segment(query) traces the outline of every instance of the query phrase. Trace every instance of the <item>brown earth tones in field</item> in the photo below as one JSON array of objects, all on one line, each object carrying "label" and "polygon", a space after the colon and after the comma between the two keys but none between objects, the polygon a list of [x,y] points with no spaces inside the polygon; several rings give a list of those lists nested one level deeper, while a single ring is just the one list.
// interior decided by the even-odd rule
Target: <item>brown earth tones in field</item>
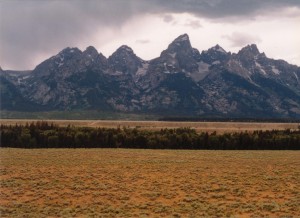
[{"label": "brown earth tones in field", "polygon": [[[186,127],[194,129],[198,132],[212,132],[216,131],[217,133],[236,132],[246,131],[265,130],[273,130],[298,129],[300,124],[296,123],[269,123],[235,122],[178,122],[156,121],[133,121],[111,120],[44,120],[50,123],[54,123],[60,126],[67,126],[69,125],[85,127],[93,127],[116,128],[120,127],[144,129],[149,130],[159,130],[165,128],[184,128]],[[1,119],[0,124],[13,125],[17,124],[21,125],[25,125],[27,123],[36,122],[39,120],[25,120],[5,119]]]},{"label": "brown earth tones in field", "polygon": [[76,217],[80,216],[101,217],[203,217],[300,217],[300,151],[211,151],[159,150],[101,149],[39,149],[35,150],[13,149],[0,149],[1,166],[0,207],[1,217]]}]

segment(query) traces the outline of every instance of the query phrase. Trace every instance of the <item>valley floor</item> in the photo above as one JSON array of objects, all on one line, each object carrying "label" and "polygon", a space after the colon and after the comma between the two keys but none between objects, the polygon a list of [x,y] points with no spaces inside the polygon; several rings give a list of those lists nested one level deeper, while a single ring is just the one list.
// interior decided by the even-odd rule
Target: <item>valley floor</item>
[{"label": "valley floor", "polygon": [[[194,129],[198,132],[208,132],[227,133],[233,132],[252,131],[260,130],[264,131],[269,130],[282,130],[289,129],[294,130],[300,127],[300,123],[275,123],[241,122],[182,122],[160,121],[139,121],[117,120],[43,120],[45,121],[56,124],[60,126],[66,126],[70,125],[73,126],[88,127],[115,128],[135,128],[149,130],[158,130],[166,128],[190,128]],[[40,121],[35,119],[0,119],[0,124],[9,125],[26,125],[26,123],[30,123]]]},{"label": "valley floor", "polygon": [[19,149],[1,148],[0,153],[0,181],[0,217],[76,217],[80,216],[97,217],[181,217],[252,217],[300,217],[299,205],[300,199],[300,151],[198,151],[176,150],[141,150],[119,149]]}]

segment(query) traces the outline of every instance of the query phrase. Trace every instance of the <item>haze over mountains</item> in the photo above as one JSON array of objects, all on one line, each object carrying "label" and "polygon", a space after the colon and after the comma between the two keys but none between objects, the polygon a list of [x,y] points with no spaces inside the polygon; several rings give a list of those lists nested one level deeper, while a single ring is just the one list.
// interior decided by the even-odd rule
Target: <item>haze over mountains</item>
[{"label": "haze over mountains", "polygon": [[259,51],[256,45],[248,45],[240,50],[237,54],[228,52],[218,45],[200,53],[197,49],[192,47],[187,34],[183,34],[174,40],[157,58],[147,61],[138,58],[130,47],[123,45],[107,58],[91,46],[84,51],[74,48],[66,48],[54,56],[44,61],[31,71],[12,71],[0,69],[1,95],[1,110],[21,111],[91,109],[107,111],[138,113],[147,113],[171,116],[203,116],[266,118],[300,118],[300,68],[281,60],[274,60]]}]

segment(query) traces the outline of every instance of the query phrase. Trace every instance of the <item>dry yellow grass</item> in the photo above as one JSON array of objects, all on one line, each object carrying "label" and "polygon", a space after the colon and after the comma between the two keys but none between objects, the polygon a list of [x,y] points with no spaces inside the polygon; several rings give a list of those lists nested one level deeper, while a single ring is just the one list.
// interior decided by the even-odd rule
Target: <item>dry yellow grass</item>
[{"label": "dry yellow grass", "polygon": [[[44,120],[51,123],[59,124],[57,125],[62,126],[69,126],[67,125],[90,127],[97,127],[116,128],[120,127],[135,128],[151,130],[159,130],[163,128],[180,128],[187,127],[192,128],[199,132],[205,131],[206,132],[213,132],[215,131],[219,133],[232,132],[250,131],[259,130],[274,130],[297,129],[299,125],[298,123],[269,123],[235,122],[178,122],[156,121],[134,121],[112,120]],[[27,120],[5,119],[1,119],[0,124],[12,125],[17,124],[25,125],[26,123],[35,122],[39,120]]]},{"label": "dry yellow grass", "polygon": [[181,217],[276,217],[300,217],[300,151],[200,151],[105,149],[43,149],[35,150],[13,149],[0,149],[1,166],[0,207],[1,217],[83,217]]}]

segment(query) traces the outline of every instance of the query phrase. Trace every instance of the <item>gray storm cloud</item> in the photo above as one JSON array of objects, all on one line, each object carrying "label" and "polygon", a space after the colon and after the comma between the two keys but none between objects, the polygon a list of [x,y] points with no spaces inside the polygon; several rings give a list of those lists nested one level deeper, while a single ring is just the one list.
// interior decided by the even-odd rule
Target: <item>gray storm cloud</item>
[{"label": "gray storm cloud", "polygon": [[[265,13],[287,7],[300,7],[300,1],[296,0],[228,0],[128,0],[48,0],[41,1],[34,0],[0,0],[0,66],[4,68],[23,69],[32,68],[34,61],[39,55],[52,53],[67,46],[76,46],[80,44],[84,41],[88,41],[99,30],[112,29],[117,32],[119,27],[125,23],[130,19],[145,13],[156,14],[161,15],[171,13],[189,13],[199,17],[215,20],[218,22],[228,22],[227,17],[232,22],[234,17],[235,21],[242,20],[246,20]],[[196,27],[200,27],[200,24],[195,22],[186,25],[192,24]],[[98,36],[101,42],[101,34]]]},{"label": "gray storm cloud", "polygon": [[252,35],[247,34],[238,32],[234,32],[230,35],[225,35],[222,37],[227,39],[231,42],[231,46],[236,47],[242,47],[248,44],[254,43],[258,43],[262,41],[259,37]]}]

